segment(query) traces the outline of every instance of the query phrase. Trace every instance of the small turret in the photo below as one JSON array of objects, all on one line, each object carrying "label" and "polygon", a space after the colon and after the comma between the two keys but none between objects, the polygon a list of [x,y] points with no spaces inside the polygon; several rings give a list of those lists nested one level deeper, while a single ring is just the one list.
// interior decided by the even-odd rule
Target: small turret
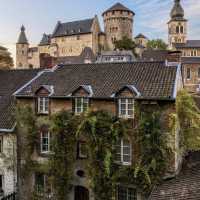
[{"label": "small turret", "polygon": [[28,63],[28,57],[29,45],[28,40],[25,33],[25,27],[22,25],[20,34],[18,40],[16,44],[16,68],[28,68],[29,64]]},{"label": "small turret", "polygon": [[174,0],[174,5],[170,13],[170,18],[171,18],[169,22],[168,23],[168,32],[169,46],[171,49],[175,47],[177,43],[186,43],[187,39],[187,21],[184,17],[184,10],[181,4],[180,0]]}]

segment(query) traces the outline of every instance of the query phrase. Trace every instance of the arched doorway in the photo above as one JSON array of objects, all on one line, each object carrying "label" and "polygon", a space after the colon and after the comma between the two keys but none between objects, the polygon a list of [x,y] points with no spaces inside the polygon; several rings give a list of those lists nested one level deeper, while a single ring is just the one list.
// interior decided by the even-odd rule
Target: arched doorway
[{"label": "arched doorway", "polygon": [[75,190],[74,193],[75,191],[75,196],[74,200],[89,200],[89,192],[87,188],[80,186],[75,186]]}]

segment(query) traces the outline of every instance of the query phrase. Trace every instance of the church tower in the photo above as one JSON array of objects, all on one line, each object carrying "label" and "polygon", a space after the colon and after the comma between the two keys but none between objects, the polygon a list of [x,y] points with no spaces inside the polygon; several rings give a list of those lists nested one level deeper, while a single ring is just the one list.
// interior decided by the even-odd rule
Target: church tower
[{"label": "church tower", "polygon": [[16,45],[16,68],[28,68],[28,55],[29,45],[25,32],[25,27],[22,25],[20,34],[18,40],[18,41]]},{"label": "church tower", "polygon": [[184,17],[184,11],[181,5],[180,0],[174,0],[175,2],[170,14],[171,19],[170,20],[168,23],[168,37],[169,47],[172,48],[174,47],[174,44],[181,43],[186,43],[187,39],[187,21]]},{"label": "church tower", "polygon": [[135,13],[123,5],[119,3],[117,3],[109,9],[105,11],[102,15],[104,20],[104,29],[106,36],[106,45],[108,50],[113,50],[114,48],[114,43],[117,39],[118,40],[122,39],[123,36],[127,36],[128,38],[132,39],[133,33],[133,20]]}]

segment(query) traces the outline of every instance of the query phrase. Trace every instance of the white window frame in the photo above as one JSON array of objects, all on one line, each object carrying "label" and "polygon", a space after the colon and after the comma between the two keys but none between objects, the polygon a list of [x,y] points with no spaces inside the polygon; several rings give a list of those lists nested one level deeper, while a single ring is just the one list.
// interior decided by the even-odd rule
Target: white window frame
[{"label": "white window frame", "polygon": [[[132,118],[133,120],[134,116],[134,99],[132,98],[120,98],[118,101],[119,116],[121,118]],[[131,109],[128,109],[128,105],[131,105],[129,104],[133,104],[133,111],[132,109],[133,113],[132,115],[127,114],[129,113],[127,112]],[[124,104],[125,104],[125,114],[122,114],[121,109],[121,105]],[[122,100],[125,100],[125,103],[122,103]],[[129,103],[129,100],[132,100],[132,103]]]},{"label": "white window frame", "polygon": [[[119,163],[123,165],[130,166],[132,163],[132,146],[130,140],[126,139],[127,140],[129,141],[129,146],[125,146],[124,143],[124,141],[125,139],[120,139],[120,153],[115,153],[118,154],[120,157],[120,161],[116,160],[117,163],[121,162]],[[124,147],[126,147],[130,148],[130,150],[129,154],[125,154],[124,151]],[[124,160],[124,156],[129,156],[130,158],[129,162],[125,161]],[[117,144],[116,146],[118,146]]]},{"label": "white window frame", "polygon": [[82,159],[86,159],[88,156],[88,155],[83,153],[81,150],[83,148],[80,148],[84,145],[86,145],[86,142],[82,141],[78,141],[78,158]]},{"label": "white window frame", "polygon": [[[79,115],[80,114],[84,112],[84,104],[87,104],[87,110],[89,106],[89,98],[83,97],[76,97],[75,100],[75,114]],[[78,100],[81,100],[81,104],[79,107],[78,104]]]},{"label": "white window frame", "polygon": [[134,197],[133,195],[133,199],[137,199],[137,193],[136,189],[131,187],[121,186],[123,185],[118,185],[117,188],[117,200],[119,200],[119,196],[120,192],[119,194],[119,189],[122,188],[126,190],[126,199],[123,200],[129,200],[130,198],[130,190],[134,190],[136,191],[134,191],[135,195]]},{"label": "white window frame", "polygon": [[[51,143],[50,145],[51,141],[51,135],[49,131],[47,132],[42,132],[41,130],[40,137],[40,150],[42,154],[49,154],[51,152],[50,147]],[[43,138],[46,138],[48,140],[48,144],[44,144],[43,143]],[[47,150],[45,151],[44,152],[43,147],[44,145],[47,146]],[[43,134],[47,134],[47,137],[44,137]]]},{"label": "white window frame", "polygon": [[[38,97],[38,113],[41,114],[48,114],[49,112],[49,98],[47,97]],[[47,111],[46,109],[47,107]]]}]

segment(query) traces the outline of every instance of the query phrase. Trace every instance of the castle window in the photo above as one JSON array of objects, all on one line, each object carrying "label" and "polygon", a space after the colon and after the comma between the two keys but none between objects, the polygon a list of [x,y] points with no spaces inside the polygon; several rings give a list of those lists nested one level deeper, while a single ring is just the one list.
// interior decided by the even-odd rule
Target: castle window
[{"label": "castle window", "polygon": [[193,50],[192,49],[191,54],[192,57],[196,57],[197,55],[197,50]]},{"label": "castle window", "polygon": [[131,156],[132,158],[131,153],[131,144],[129,140],[125,139],[119,139],[115,146],[116,153],[115,156],[115,161],[120,164],[125,165],[131,165]]},{"label": "castle window", "polygon": [[179,31],[179,26],[176,26],[176,32],[178,35]]},{"label": "castle window", "polygon": [[112,11],[112,15],[116,14],[115,13],[115,11]]},{"label": "castle window", "polygon": [[198,77],[200,80],[200,66],[198,69]]},{"label": "castle window", "polygon": [[4,193],[4,176],[2,175],[0,175],[0,195],[3,195]]},{"label": "castle window", "polygon": [[49,112],[49,98],[47,97],[39,97],[38,100],[38,113],[41,114],[48,114]]},{"label": "castle window", "polygon": [[191,69],[189,68],[187,68],[187,72],[186,77],[189,81],[191,78]]},{"label": "castle window", "polygon": [[80,40],[80,36],[78,34],[77,39],[78,40]]},{"label": "castle window", "polygon": [[80,114],[88,110],[89,104],[89,99],[87,98],[82,97],[78,97],[76,98],[75,99],[75,114]]},{"label": "castle window", "polygon": [[134,118],[134,99],[130,98],[122,98],[118,100],[119,112],[119,117],[124,118]]},{"label": "castle window", "polygon": [[44,131],[45,132],[41,132],[41,138],[40,136],[41,142],[40,141],[41,147],[40,145],[41,148],[41,153],[43,154],[50,153],[50,140],[51,136],[50,138],[50,132]]},{"label": "castle window", "polygon": [[117,187],[117,192],[116,197],[117,195],[116,199],[119,200],[137,200],[137,193],[135,189],[134,188],[130,188],[126,187],[120,185],[120,186]]},{"label": "castle window", "polygon": [[184,31],[184,29],[182,25],[180,28],[180,32],[183,33]]}]

